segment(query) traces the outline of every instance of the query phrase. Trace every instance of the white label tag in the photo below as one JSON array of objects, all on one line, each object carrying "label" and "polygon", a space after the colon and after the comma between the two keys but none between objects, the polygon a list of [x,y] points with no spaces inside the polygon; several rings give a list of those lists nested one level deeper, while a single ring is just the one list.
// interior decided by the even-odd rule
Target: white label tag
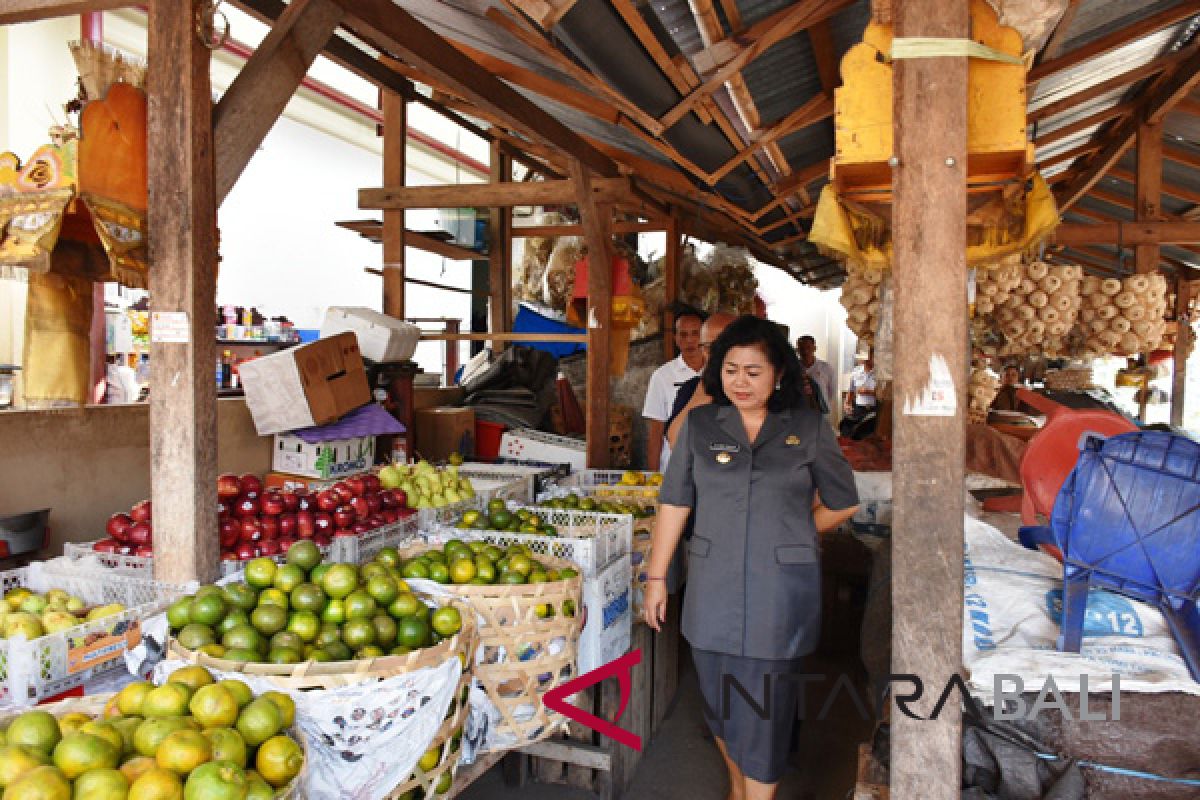
[{"label": "white label tag", "polygon": [[957,401],[954,380],[943,357],[939,354],[933,354],[930,361],[930,379],[917,398],[906,398],[903,413],[912,416],[955,416]]},{"label": "white label tag", "polygon": [[151,312],[151,341],[162,343],[188,343],[190,339],[190,330],[187,312]]}]

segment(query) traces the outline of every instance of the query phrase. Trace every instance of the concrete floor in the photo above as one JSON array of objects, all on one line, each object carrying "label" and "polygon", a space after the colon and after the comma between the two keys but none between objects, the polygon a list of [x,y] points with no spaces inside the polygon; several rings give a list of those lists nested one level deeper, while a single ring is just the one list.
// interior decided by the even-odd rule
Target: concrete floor
[{"label": "concrete floor", "polygon": [[[645,748],[631,784],[624,797],[633,800],[724,800],[728,791],[727,775],[703,718],[702,703],[690,657],[681,652],[682,671],[677,702],[658,733]],[[869,739],[875,726],[857,710],[849,691],[838,691],[822,721],[806,721],[800,724],[799,742],[778,793],[778,800],[844,800],[851,795],[855,779],[858,744]],[[826,680],[813,684],[806,697],[808,715],[814,717],[822,710],[839,675],[846,674],[865,700],[866,676],[857,655],[858,615],[854,613],[838,620],[846,625],[842,631],[828,631],[821,651],[806,664],[806,672],[828,675]],[[521,788],[505,786],[499,766],[485,774],[459,796],[463,800],[592,800],[596,795],[576,788],[528,782]]]}]

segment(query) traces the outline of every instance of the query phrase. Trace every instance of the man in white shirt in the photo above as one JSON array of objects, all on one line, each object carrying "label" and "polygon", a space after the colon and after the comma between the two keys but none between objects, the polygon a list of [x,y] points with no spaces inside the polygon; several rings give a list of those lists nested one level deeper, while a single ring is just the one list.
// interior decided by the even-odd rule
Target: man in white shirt
[{"label": "man in white shirt", "polygon": [[876,408],[877,403],[876,392],[876,380],[874,370],[873,351],[869,351],[865,359],[851,374],[850,388],[844,408],[846,415],[841,424],[840,429],[843,435],[850,436],[856,432],[869,434],[870,430],[864,430],[860,425]]},{"label": "man in white shirt", "polygon": [[647,465],[649,470],[658,471],[666,466],[671,449],[665,438],[665,425],[670,416],[678,388],[699,373],[704,363],[704,357],[700,347],[700,329],[704,320],[700,312],[688,309],[677,314],[674,324],[675,342],[681,354],[659,367],[653,374],[649,382],[643,409],[643,415],[647,422]]},{"label": "man in white shirt", "polygon": [[838,400],[836,378],[832,367],[826,362],[815,357],[816,345],[815,338],[810,335],[803,335],[796,341],[796,348],[805,373],[817,386],[821,392],[827,408],[832,410],[837,407]]}]

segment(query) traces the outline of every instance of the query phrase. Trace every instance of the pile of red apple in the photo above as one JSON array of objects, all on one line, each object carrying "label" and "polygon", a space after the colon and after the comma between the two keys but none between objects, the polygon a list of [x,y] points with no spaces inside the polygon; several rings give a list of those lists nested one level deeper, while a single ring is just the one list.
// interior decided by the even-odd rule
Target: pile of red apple
[{"label": "pile of red apple", "polygon": [[[303,487],[286,490],[264,489],[261,479],[254,475],[221,474],[218,478],[218,533],[223,560],[247,560],[286,553],[291,544],[306,538],[323,547],[328,547],[336,536],[357,536],[416,513],[407,508],[405,491],[397,489],[383,489],[378,478],[370,474],[347,478],[314,493]],[[106,526],[109,537],[93,544],[95,551],[152,557],[151,502],[143,501],[133,507],[129,514],[119,513],[111,516]]]}]

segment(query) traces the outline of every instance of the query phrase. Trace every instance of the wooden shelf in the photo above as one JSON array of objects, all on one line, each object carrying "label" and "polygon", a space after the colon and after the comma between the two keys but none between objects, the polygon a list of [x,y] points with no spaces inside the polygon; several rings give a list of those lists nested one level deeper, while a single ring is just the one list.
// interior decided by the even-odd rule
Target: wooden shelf
[{"label": "wooden shelf", "polygon": [[296,346],[300,342],[286,342],[265,340],[237,339],[225,339],[217,338],[216,343],[222,346],[263,346],[285,348]]},{"label": "wooden shelf", "polygon": [[[449,259],[461,261],[486,260],[489,253],[476,251],[448,241],[421,232],[405,229],[405,245],[436,254]],[[355,232],[374,243],[381,243],[382,222],[377,220],[354,220],[337,222],[338,226]]]}]

